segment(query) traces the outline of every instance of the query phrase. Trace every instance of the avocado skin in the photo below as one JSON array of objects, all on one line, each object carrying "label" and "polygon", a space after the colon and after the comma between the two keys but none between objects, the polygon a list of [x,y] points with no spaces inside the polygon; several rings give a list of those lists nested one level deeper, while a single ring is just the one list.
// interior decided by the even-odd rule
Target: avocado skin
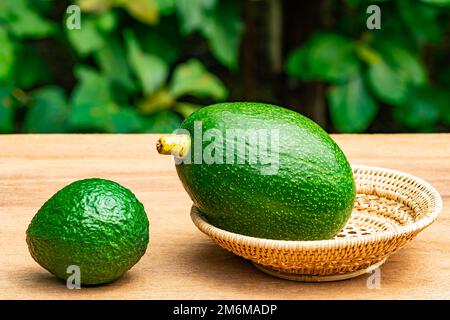
[{"label": "avocado skin", "polygon": [[[186,191],[208,221],[215,226],[234,233],[262,238],[280,240],[316,240],[333,238],[344,226],[351,214],[355,199],[355,187],[352,169],[341,149],[322,128],[309,119],[293,111],[273,105],[258,103],[241,103],[236,102],[212,105],[196,111],[182,123],[181,128],[189,131],[191,135],[191,150],[195,149],[194,128],[194,121],[202,121],[203,131],[214,128],[223,132],[227,129],[279,129],[279,169],[276,175],[261,175],[261,164],[193,164],[194,151],[190,153],[191,164],[184,162],[176,165],[177,173]],[[223,154],[226,154],[226,139],[224,134]],[[211,142],[203,141],[203,150]],[[255,148],[255,145],[246,144],[246,148]]]},{"label": "avocado skin", "polygon": [[81,275],[81,285],[95,285],[110,282],[117,279],[138,262],[145,252],[148,244],[149,236],[149,222],[144,208],[131,191],[112,181],[94,178],[77,181],[63,188],[47,201],[40,209],[32,220],[26,232],[26,240],[33,259],[44,268],[61,279],[67,279],[71,274],[67,274],[67,267],[71,265],[79,266]]}]

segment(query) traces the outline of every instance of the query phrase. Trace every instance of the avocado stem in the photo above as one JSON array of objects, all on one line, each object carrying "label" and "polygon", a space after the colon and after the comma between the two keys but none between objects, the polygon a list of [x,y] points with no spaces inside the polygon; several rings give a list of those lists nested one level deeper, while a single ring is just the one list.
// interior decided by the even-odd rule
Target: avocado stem
[{"label": "avocado stem", "polygon": [[191,144],[190,136],[186,134],[167,134],[169,135],[164,135],[159,138],[156,144],[156,148],[159,154],[166,155],[172,155],[176,157],[181,159],[185,157],[189,152]]}]

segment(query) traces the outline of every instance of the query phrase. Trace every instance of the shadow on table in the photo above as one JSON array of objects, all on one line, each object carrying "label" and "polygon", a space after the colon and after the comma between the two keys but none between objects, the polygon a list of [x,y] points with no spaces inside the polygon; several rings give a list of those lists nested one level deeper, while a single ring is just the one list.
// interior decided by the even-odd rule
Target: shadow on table
[{"label": "shadow on table", "polygon": [[[19,282],[20,280],[22,286],[26,286],[30,291],[37,290],[41,293],[43,289],[47,290],[50,288],[54,291],[64,291],[64,293],[68,293],[66,282],[66,280],[60,279],[45,270],[40,270],[27,268],[26,270],[16,270],[16,274],[20,274],[24,275],[18,278]],[[120,286],[125,285],[133,281],[133,272],[127,272],[120,278],[113,282],[105,284],[97,285],[88,285],[90,286],[81,285],[82,289],[94,290],[98,288],[104,288],[110,286]],[[71,291],[78,291],[76,290],[68,290]]]},{"label": "shadow on table", "polygon": [[[196,249],[190,248],[185,254],[185,258],[190,260],[189,264],[196,266],[195,275],[199,282],[204,283],[210,288],[217,288],[217,298],[225,298],[229,297],[242,298],[273,299],[300,299],[304,296],[322,299],[334,299],[357,298],[362,292],[367,297],[377,297],[385,289],[389,289],[391,282],[397,282],[409,276],[399,271],[399,265],[408,266],[414,265],[414,258],[410,250],[403,250],[389,259],[381,268],[381,289],[368,288],[369,277],[373,274],[362,275],[356,278],[333,282],[311,283],[290,281],[267,275],[254,267],[251,262],[220,248],[211,242],[202,242]],[[330,292],[342,292],[344,296],[330,296]]]}]

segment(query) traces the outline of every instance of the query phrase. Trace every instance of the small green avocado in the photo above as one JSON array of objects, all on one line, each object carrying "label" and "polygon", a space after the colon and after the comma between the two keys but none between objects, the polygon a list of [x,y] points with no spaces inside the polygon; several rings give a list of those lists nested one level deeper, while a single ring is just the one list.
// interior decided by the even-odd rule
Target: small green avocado
[{"label": "small green avocado", "polygon": [[149,241],[149,222],[143,206],[131,191],[112,181],[94,178],[74,182],[60,190],[43,205],[32,220],[26,232],[26,239],[29,250],[34,260],[47,270],[59,278],[66,279],[71,275],[68,271],[69,266],[79,266],[81,285],[94,285],[107,283],[119,278],[134,265],[138,262],[145,252]]}]

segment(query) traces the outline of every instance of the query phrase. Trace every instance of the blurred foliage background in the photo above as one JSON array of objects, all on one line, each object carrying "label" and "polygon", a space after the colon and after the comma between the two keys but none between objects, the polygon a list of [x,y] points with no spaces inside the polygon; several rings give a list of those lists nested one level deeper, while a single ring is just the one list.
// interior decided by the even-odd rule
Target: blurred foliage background
[{"label": "blurred foliage background", "polygon": [[[262,101],[289,107],[313,119],[330,132],[448,132],[450,127],[450,0],[402,0],[380,1],[350,0],[322,0],[313,2],[289,0],[91,0],[68,1],[35,0],[1,0],[0,5],[0,133],[32,132],[36,133],[107,132],[127,133],[138,132],[170,132],[179,126],[183,118],[202,106],[221,101]],[[368,4],[376,3],[381,9],[381,30],[368,30],[366,26]],[[67,21],[73,18],[72,3],[81,7],[81,29],[67,29]]]}]

